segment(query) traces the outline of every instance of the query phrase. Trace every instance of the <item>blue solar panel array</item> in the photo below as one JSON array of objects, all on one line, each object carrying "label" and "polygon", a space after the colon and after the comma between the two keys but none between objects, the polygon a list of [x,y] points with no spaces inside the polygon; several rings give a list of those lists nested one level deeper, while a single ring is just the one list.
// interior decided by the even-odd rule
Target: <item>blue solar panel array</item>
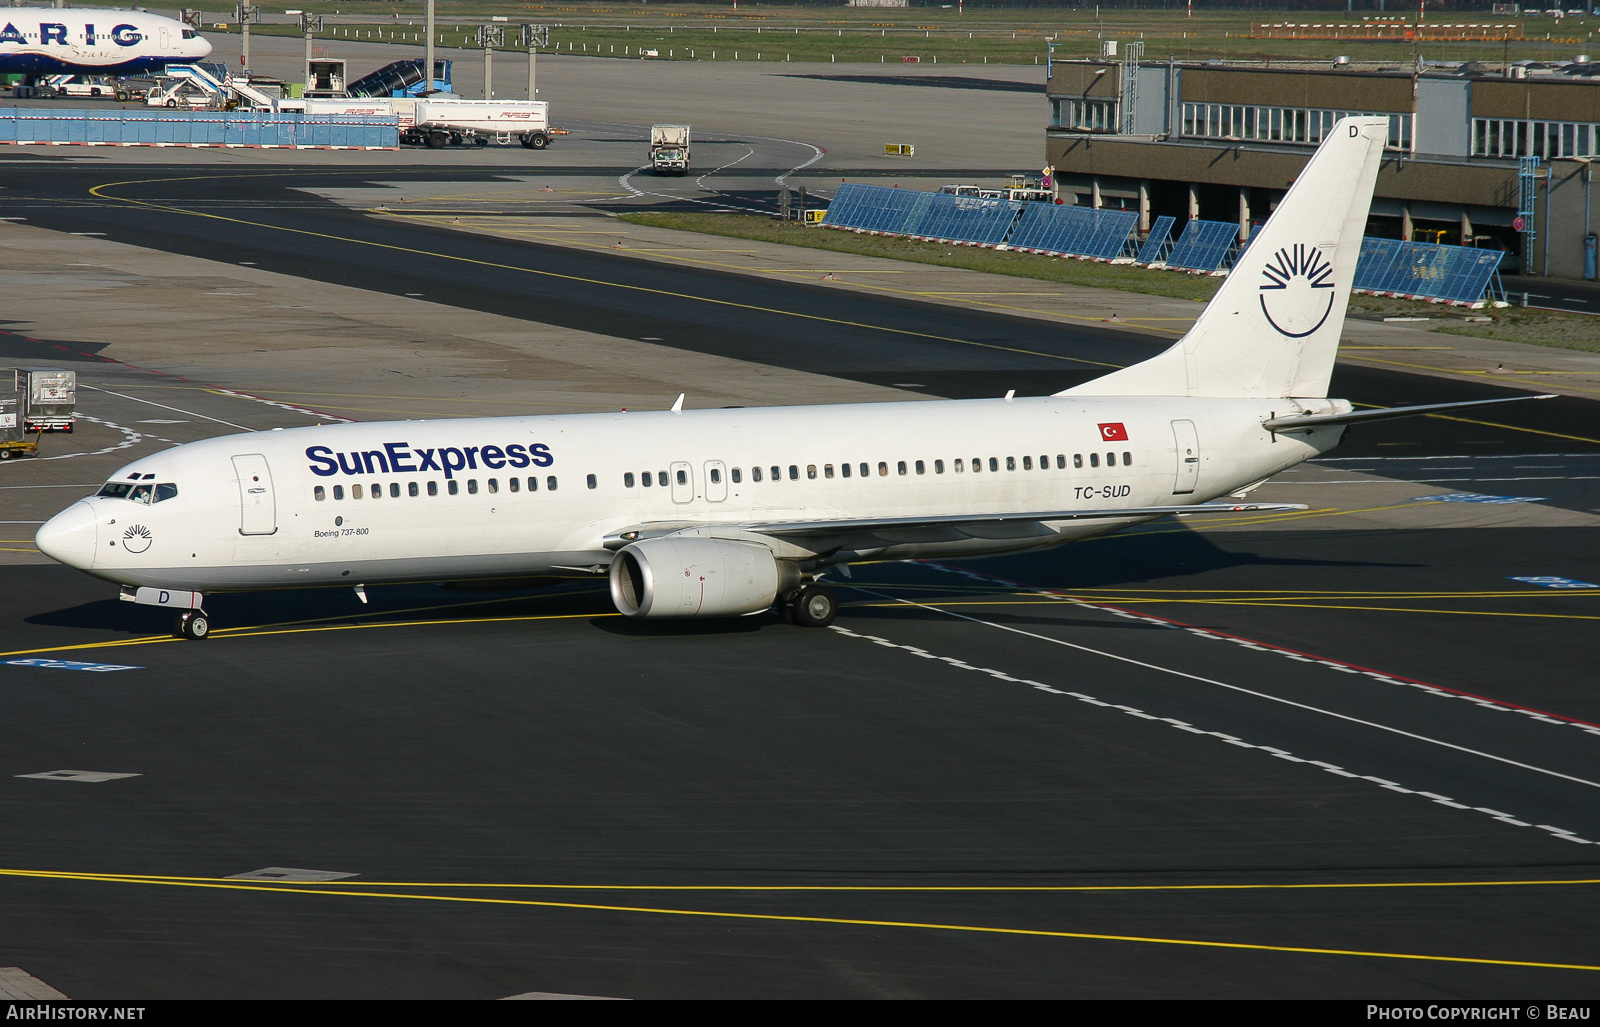
[{"label": "blue solar panel array", "polygon": [[[823,225],[984,245],[1008,244],[1013,248],[1104,259],[1121,257],[1138,216],[1132,212],[962,196],[845,183],[828,206]],[[1354,289],[1475,304],[1484,298],[1501,260],[1501,251],[1366,237],[1356,270]],[[1239,231],[1235,223],[1190,220],[1164,260],[1168,268],[1206,272],[1218,271],[1228,263]],[[1164,215],[1156,220],[1136,259],[1141,263],[1159,262],[1176,219]],[[9,111],[0,111],[0,142],[15,138],[7,131]]]},{"label": "blue solar panel array", "polygon": [[1166,263],[1169,268],[1207,272],[1217,271],[1222,267],[1238,234],[1238,226],[1232,223],[1204,221],[1192,218],[1186,225],[1167,258]]},{"label": "blue solar panel array", "polygon": [[1475,303],[1483,299],[1503,255],[1501,251],[1369,237],[1364,239],[1354,278],[1353,288],[1375,292],[1427,297],[1463,303]]},{"label": "blue solar panel array", "polygon": [[140,111],[58,111],[45,108],[0,108],[0,143],[68,143],[122,145],[261,146],[285,147],[398,148],[398,123],[396,117],[311,116],[283,113]]},{"label": "blue solar panel array", "polygon": [[1008,242],[1012,248],[1110,260],[1121,256],[1124,246],[1138,219],[1136,212],[1036,203],[1028,203]]},{"label": "blue solar panel array", "polygon": [[1163,250],[1167,242],[1176,218],[1164,215],[1157,218],[1136,258],[1137,263],[1148,264],[1161,259]]},{"label": "blue solar panel array", "polygon": [[892,234],[993,245],[1004,243],[1022,205],[1018,202],[844,183],[831,201],[824,218],[823,225]]}]

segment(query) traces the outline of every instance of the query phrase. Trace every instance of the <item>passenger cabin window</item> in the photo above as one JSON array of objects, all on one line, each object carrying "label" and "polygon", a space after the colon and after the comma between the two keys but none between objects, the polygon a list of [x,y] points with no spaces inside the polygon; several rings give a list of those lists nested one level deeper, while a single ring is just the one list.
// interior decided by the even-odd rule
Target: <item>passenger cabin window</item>
[{"label": "passenger cabin window", "polygon": [[888,476],[888,466],[886,462],[878,462],[878,472],[879,476]]},{"label": "passenger cabin window", "polygon": [[1006,459],[1006,470],[1011,471],[1016,471],[1016,458],[1008,456]]},{"label": "passenger cabin window", "polygon": [[457,495],[459,492],[459,482],[452,479],[447,484],[447,490],[450,495]]},{"label": "passenger cabin window", "polygon": [[588,488],[592,490],[597,488],[597,476],[594,474],[589,474],[586,478],[586,484]]},{"label": "passenger cabin window", "polygon": [[1039,459],[1039,470],[1045,470],[1050,467],[1048,455],[1041,455]]},{"label": "passenger cabin window", "polygon": [[789,478],[791,481],[798,480],[799,476],[799,470],[798,465],[789,465]]},{"label": "passenger cabin window", "polygon": [[[657,482],[660,487],[668,487],[668,476],[666,471],[659,471],[657,474]],[[553,484],[551,487],[554,488]]]},{"label": "passenger cabin window", "polygon": [[742,482],[742,470],[736,467],[731,469],[731,480],[734,484],[738,484]]},{"label": "passenger cabin window", "polygon": [[686,485],[688,482],[687,471],[682,469],[676,470],[676,480],[679,485]]},{"label": "passenger cabin window", "polygon": [[383,485],[380,483],[373,483],[370,489],[370,495],[372,499],[381,499],[383,496]]},{"label": "passenger cabin window", "polygon": [[1131,452],[1124,451],[1122,455],[1123,457],[1123,466],[1132,466],[1133,461]]},{"label": "passenger cabin window", "polygon": [[824,477],[827,479],[832,479],[835,474],[835,469],[833,464],[825,464],[823,469]]},{"label": "passenger cabin window", "polygon": [[1096,452],[1089,455],[1089,462],[1091,467],[1099,467],[1099,456]]},{"label": "passenger cabin window", "polygon": [[1073,467],[1079,469],[1083,468],[1083,458],[1081,454],[1075,454],[1073,457]]},{"label": "passenger cabin window", "polygon": [[470,494],[478,494],[478,481],[475,479],[470,479],[467,484],[467,492]]},{"label": "passenger cabin window", "polygon": [[[438,496],[438,482],[431,480],[427,482],[427,494],[430,496]],[[335,487],[336,493],[338,487]]]},{"label": "passenger cabin window", "polygon": [[982,462],[981,458],[973,458],[971,462],[971,468],[973,473],[980,473],[982,470]]},{"label": "passenger cabin window", "polygon": [[333,488],[333,497],[336,502],[344,499],[344,489],[342,485],[335,485]]},{"label": "passenger cabin window", "polygon": [[781,480],[781,468],[774,464],[770,469],[771,480],[774,482]]},{"label": "passenger cabin window", "polygon": [[399,498],[401,494],[400,483],[390,483],[389,494],[391,498]]},{"label": "passenger cabin window", "polygon": [[918,475],[925,474],[926,469],[924,461],[918,459],[915,463],[915,470]]},{"label": "passenger cabin window", "polygon": [[[653,472],[645,472],[640,476],[642,486],[648,488],[653,486]],[[530,484],[530,491],[534,487]],[[530,479],[531,482],[536,479]]]},{"label": "passenger cabin window", "polygon": [[817,469],[816,465],[807,465],[807,476],[808,480],[815,480],[817,476]]},{"label": "passenger cabin window", "polygon": [[751,468],[752,482],[761,482],[763,479],[762,467],[756,466]]},{"label": "passenger cabin window", "polygon": [[635,485],[635,475],[631,472],[626,472],[624,475],[624,483],[626,488],[633,488]]},{"label": "passenger cabin window", "polygon": [[350,493],[352,499],[363,499],[363,486],[360,484],[353,484]]},{"label": "passenger cabin window", "polygon": [[990,472],[998,472],[999,467],[997,458],[991,457],[988,462]]},{"label": "passenger cabin window", "polygon": [[897,473],[902,476],[907,475],[907,463],[903,460],[897,462]]},{"label": "passenger cabin window", "polygon": [[720,469],[712,467],[709,472],[709,479],[711,483],[721,483],[721,474]]},{"label": "passenger cabin window", "polygon": [[1116,455],[1114,452],[1106,453],[1106,460],[1107,466],[1116,466]]},{"label": "passenger cabin window", "polygon": [[936,474],[941,474],[945,473],[945,466],[943,460],[934,460],[934,469]]},{"label": "passenger cabin window", "polygon": [[1023,470],[1032,470],[1032,458],[1029,456],[1023,456]]},{"label": "passenger cabin window", "polygon": [[[314,487],[314,500],[318,502],[322,502],[326,500],[326,489],[322,486],[319,485]],[[101,494],[105,494],[103,490]]]},{"label": "passenger cabin window", "polygon": [[965,468],[963,459],[958,458],[953,461],[955,473],[964,473]]},{"label": "passenger cabin window", "polygon": [[[520,486],[520,479],[512,478],[508,480],[509,491],[513,493],[519,492]],[[631,479],[631,474],[627,476]]]},{"label": "passenger cabin window", "polygon": [[548,491],[557,491],[557,476],[547,476],[546,481],[546,486]]},{"label": "passenger cabin window", "polygon": [[527,491],[534,492],[538,491],[539,481],[537,477],[527,477]]},{"label": "passenger cabin window", "polygon": [[840,464],[840,472],[842,477],[849,478],[852,474],[852,469],[851,464],[847,463]]},{"label": "passenger cabin window", "polygon": [[863,462],[859,464],[859,475],[864,478],[869,477],[869,465]]},{"label": "passenger cabin window", "polygon": [[419,494],[419,483],[413,481],[408,483],[407,490],[409,497],[417,497]]},{"label": "passenger cabin window", "polygon": [[1056,457],[1056,465],[1058,469],[1065,469],[1067,464],[1065,454],[1058,454]]},{"label": "passenger cabin window", "polygon": [[497,479],[487,479],[487,488],[489,493],[493,494],[499,492],[499,484]]}]

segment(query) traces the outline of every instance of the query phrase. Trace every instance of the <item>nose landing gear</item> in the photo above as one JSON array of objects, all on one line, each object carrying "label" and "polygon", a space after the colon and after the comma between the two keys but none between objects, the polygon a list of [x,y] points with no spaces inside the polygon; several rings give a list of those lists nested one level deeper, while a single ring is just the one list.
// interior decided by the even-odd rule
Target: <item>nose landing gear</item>
[{"label": "nose landing gear", "polygon": [[179,614],[175,620],[173,630],[173,636],[189,640],[203,640],[209,637],[210,628],[208,615],[202,610],[192,609]]}]

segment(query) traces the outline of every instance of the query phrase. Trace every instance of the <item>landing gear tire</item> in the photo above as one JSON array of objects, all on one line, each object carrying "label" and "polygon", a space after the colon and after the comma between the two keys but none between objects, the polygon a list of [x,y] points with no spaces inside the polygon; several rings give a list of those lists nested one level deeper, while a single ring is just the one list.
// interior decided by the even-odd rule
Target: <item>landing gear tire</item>
[{"label": "landing gear tire", "polygon": [[812,584],[801,588],[787,609],[793,624],[804,627],[826,627],[834,621],[837,613],[837,601],[833,592],[825,586]]},{"label": "landing gear tire", "polygon": [[210,628],[208,615],[203,610],[190,610],[179,614],[174,623],[173,634],[177,637],[189,640],[199,641],[209,637]]}]

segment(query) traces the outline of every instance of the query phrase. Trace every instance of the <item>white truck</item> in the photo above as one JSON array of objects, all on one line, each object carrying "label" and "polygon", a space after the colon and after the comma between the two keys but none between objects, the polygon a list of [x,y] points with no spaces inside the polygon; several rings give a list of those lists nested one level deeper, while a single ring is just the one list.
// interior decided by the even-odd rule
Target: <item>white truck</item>
[{"label": "white truck", "polygon": [[414,104],[414,113],[409,125],[403,115],[401,121],[401,142],[440,148],[453,144],[473,143],[479,145],[517,141],[528,149],[542,149],[547,146],[553,133],[549,120],[549,103],[545,101],[440,99],[429,97],[413,101],[393,100],[397,108],[404,104]]},{"label": "white truck", "polygon": [[74,425],[76,371],[47,367],[21,367],[14,370],[14,383],[16,423],[8,426],[28,433],[47,432],[72,433]]},{"label": "white truck", "polygon": [[688,172],[690,161],[690,143],[691,125],[658,124],[652,126],[649,157],[653,173],[657,175],[674,174],[681,176]]}]

